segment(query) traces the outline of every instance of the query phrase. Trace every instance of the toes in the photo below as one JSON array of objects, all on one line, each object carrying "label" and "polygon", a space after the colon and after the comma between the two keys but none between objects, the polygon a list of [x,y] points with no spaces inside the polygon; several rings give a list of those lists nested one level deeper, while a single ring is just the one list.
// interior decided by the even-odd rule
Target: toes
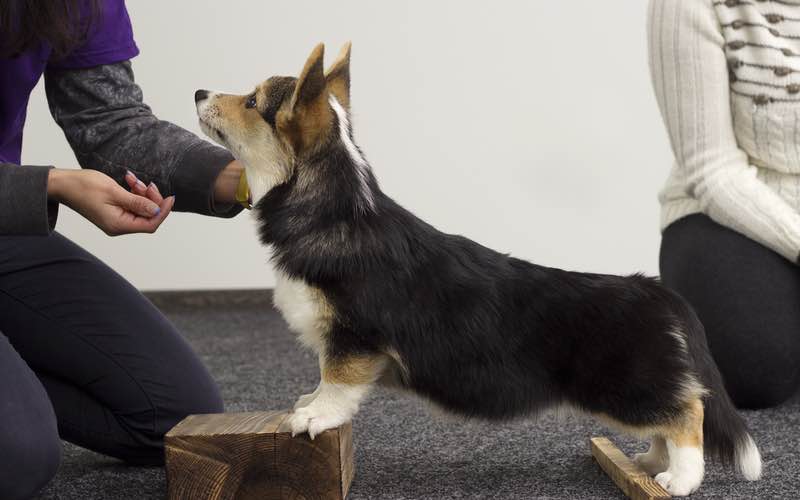
[{"label": "toes", "polygon": [[290,417],[289,423],[293,437],[299,434],[307,432],[312,440],[318,435],[324,431],[338,427],[348,421],[343,416],[334,414],[328,415],[316,412],[314,406],[308,406],[297,409]]},{"label": "toes", "polygon": [[291,432],[293,437],[297,435],[302,433],[307,432],[309,424],[310,419],[306,412],[301,411],[305,408],[301,408],[290,416],[289,426],[290,424]]},{"label": "toes", "polygon": [[655,476],[655,480],[672,496],[687,496],[694,492],[698,488],[699,484],[693,484],[694,482],[668,472],[663,472]]},{"label": "toes", "polygon": [[335,428],[344,423],[341,419],[322,416],[313,419],[309,422],[308,429],[309,436],[313,439],[318,435],[327,430]]}]

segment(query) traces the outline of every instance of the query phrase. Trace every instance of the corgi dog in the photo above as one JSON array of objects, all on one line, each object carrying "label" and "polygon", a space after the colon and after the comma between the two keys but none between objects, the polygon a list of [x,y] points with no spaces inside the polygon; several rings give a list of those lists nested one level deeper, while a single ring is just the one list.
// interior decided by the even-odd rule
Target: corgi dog
[{"label": "corgi dog", "polygon": [[649,450],[634,459],[673,496],[689,495],[700,486],[704,473],[704,452],[736,467],[748,481],[761,477],[761,459],[758,449],[724,389],[722,378],[709,352],[703,327],[687,302],[655,280],[638,274],[626,277],[574,272],[541,266],[493,250],[461,236],[444,233],[421,220],[381,191],[370,164],[354,141],[350,115],[350,43],[325,71],[322,43],[312,51],[298,77],[271,76],[245,96],[198,90],[195,97],[201,130],[243,162],[262,242],[270,247],[277,278],[273,301],[301,342],[318,354],[321,379],[314,392],[299,397],[290,418],[292,432],[313,436],[351,420],[364,397],[376,383],[397,386],[416,393],[448,411],[468,417],[496,419],[531,416],[550,408],[570,407],[651,442]]}]

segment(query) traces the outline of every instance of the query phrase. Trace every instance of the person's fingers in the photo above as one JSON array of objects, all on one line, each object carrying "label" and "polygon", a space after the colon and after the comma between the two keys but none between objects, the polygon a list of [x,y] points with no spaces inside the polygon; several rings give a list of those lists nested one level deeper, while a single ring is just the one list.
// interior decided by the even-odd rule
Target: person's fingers
[{"label": "person's fingers", "polygon": [[161,212],[154,218],[158,220],[158,225],[170,214],[175,202],[175,197],[174,195],[167,198],[163,199],[160,205]]},{"label": "person's fingers", "polygon": [[125,176],[126,182],[134,194],[148,198],[155,203],[160,205],[164,199],[159,190],[156,184],[152,182],[148,185],[146,185],[139,179],[132,172],[128,171]]},{"label": "person's fingers", "polygon": [[119,198],[117,201],[121,207],[131,212],[136,215],[147,218],[151,218],[157,216],[161,212],[161,208],[158,204],[143,196],[128,192],[123,189],[120,189]]},{"label": "person's fingers", "polygon": [[125,180],[132,192],[136,194],[144,197],[148,187],[131,172],[127,171],[125,176]]},{"label": "person's fingers", "polygon": [[154,233],[171,211],[174,205],[175,198],[172,196],[165,199],[160,207],[161,209],[158,215],[154,217],[148,218],[137,216],[131,213],[126,214],[120,223],[120,228],[123,233]]},{"label": "person's fingers", "polygon": [[128,213],[120,219],[116,227],[116,234],[118,235],[138,233],[153,233],[158,226],[154,221],[156,218],[148,219]]},{"label": "person's fingers", "polygon": [[125,174],[124,178],[126,182],[131,189],[135,186],[138,179],[137,178],[132,172],[128,170]]},{"label": "person's fingers", "polygon": [[147,187],[146,191],[146,195],[149,199],[158,204],[161,205],[164,200],[157,186],[153,181]]}]

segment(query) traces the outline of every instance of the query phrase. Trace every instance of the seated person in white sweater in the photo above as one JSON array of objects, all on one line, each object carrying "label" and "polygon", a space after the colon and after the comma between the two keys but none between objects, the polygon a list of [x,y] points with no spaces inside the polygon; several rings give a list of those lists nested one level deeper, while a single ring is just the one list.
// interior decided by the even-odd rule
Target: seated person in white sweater
[{"label": "seated person in white sweater", "polygon": [[664,283],[680,292],[692,303],[706,328],[709,344],[724,377],[730,394],[739,407],[758,408],[777,405],[791,397],[800,388],[800,271],[797,266],[800,249],[800,0],[650,0],[648,27],[650,64],[653,84],[675,155],[675,165],[661,194],[663,235],[659,265]]}]

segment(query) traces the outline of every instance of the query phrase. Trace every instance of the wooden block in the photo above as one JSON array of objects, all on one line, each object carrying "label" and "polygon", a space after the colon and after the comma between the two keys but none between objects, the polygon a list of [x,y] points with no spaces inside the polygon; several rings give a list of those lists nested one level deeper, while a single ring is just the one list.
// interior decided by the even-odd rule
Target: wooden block
[{"label": "wooden block", "polygon": [[165,435],[165,450],[168,490],[168,499],[173,500],[327,499],[343,500],[346,496],[354,473],[352,435],[352,428],[349,423],[316,436],[313,442],[306,433],[292,438],[287,421],[288,412],[252,412],[198,415],[189,415]]},{"label": "wooden block", "polygon": [[604,437],[591,438],[591,453],[600,466],[611,478],[623,492],[626,496],[634,500],[662,500],[671,498],[668,492],[661,487],[652,477],[635,464],[610,441]]}]

